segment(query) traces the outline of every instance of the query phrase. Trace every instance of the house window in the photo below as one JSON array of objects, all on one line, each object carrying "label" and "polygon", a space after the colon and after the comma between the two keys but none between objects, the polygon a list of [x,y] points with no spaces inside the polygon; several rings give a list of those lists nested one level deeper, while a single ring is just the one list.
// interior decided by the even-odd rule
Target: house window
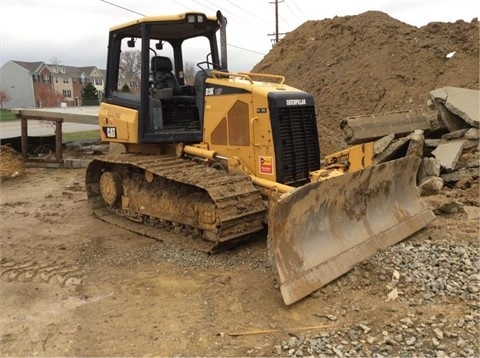
[{"label": "house window", "polygon": [[37,74],[35,74],[31,77],[33,77],[33,81],[34,83],[38,83],[40,82],[39,75]]},{"label": "house window", "polygon": [[102,85],[102,81],[103,82],[101,78],[95,78],[94,80],[94,84],[97,85]]},{"label": "house window", "polygon": [[45,83],[51,83],[51,76],[47,75],[42,75],[42,82]]},{"label": "house window", "polygon": [[55,82],[56,83],[58,83],[58,76],[54,76]]},{"label": "house window", "polygon": [[63,97],[66,98],[70,98],[72,97],[71,90],[64,90],[62,91],[63,93]]},{"label": "house window", "polygon": [[68,84],[69,83],[68,78],[69,77],[64,76],[63,78],[63,82],[64,84]]}]

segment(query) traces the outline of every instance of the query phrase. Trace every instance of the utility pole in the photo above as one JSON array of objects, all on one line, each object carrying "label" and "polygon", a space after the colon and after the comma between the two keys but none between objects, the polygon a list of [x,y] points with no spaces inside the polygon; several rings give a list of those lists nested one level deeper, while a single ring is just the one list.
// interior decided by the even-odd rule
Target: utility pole
[{"label": "utility pole", "polygon": [[[280,34],[279,32],[278,15],[278,6],[279,0],[275,0],[275,2],[270,2],[271,4],[275,4],[275,33],[273,34],[267,34],[270,36],[275,36],[275,39],[271,41],[273,45],[277,44],[279,40],[279,35],[284,35],[284,33]],[[280,1],[283,2],[283,0]]]}]

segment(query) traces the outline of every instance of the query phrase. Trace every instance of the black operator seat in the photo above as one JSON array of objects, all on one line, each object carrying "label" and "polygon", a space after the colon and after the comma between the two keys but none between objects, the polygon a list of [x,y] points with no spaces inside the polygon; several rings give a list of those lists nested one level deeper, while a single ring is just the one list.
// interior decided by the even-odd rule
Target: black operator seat
[{"label": "black operator seat", "polygon": [[170,58],[163,56],[154,56],[151,60],[151,68],[153,75],[153,80],[154,92],[158,94],[155,97],[162,100],[172,100],[181,103],[195,103],[195,98],[194,94],[188,94],[184,93],[175,76],[173,73],[173,66]]},{"label": "black operator seat", "polygon": [[181,95],[181,89],[179,84],[172,71],[173,70],[173,66],[170,58],[162,56],[154,56],[151,60],[151,68],[154,78],[154,85],[157,89],[170,88],[172,89],[172,95]]}]

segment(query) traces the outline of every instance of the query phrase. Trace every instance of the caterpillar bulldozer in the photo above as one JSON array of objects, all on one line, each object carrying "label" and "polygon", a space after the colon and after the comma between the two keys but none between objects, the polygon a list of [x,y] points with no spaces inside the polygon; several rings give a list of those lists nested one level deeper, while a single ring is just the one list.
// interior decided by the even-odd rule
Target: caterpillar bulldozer
[{"label": "caterpillar bulldozer", "polygon": [[[229,72],[227,64],[226,18],[218,11],[213,17],[196,11],[173,15],[149,16],[111,28],[109,36],[106,85],[98,116],[102,141],[110,142],[110,153],[91,161],[86,172],[87,195],[94,214],[104,221],[123,226],[146,235],[159,238],[165,225],[199,238],[191,241],[207,243],[210,253],[236,245],[268,227],[267,239],[270,255],[278,272],[281,294],[286,305],[292,304],[345,273],[360,262],[422,229],[435,217],[417,195],[416,175],[420,159],[412,156],[373,166],[373,147],[371,143],[359,145],[321,159],[314,99],[310,94],[285,84],[283,75]],[[129,74],[124,64],[126,58],[137,58],[139,71]],[[139,56],[128,56],[135,51]]]}]

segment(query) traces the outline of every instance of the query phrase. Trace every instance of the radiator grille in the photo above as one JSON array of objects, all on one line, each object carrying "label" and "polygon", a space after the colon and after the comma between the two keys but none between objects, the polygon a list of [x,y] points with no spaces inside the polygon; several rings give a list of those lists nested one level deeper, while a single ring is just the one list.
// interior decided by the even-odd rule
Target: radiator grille
[{"label": "radiator grille", "polygon": [[276,169],[284,172],[282,176],[279,172],[279,178],[283,178],[282,183],[292,185],[302,185],[309,181],[309,171],[318,170],[320,165],[320,154],[316,124],[315,110],[313,106],[299,106],[297,107],[288,107],[278,108],[278,126],[280,134],[280,143],[281,152],[276,154],[282,157],[277,159],[277,163],[282,163],[282,168]]}]

